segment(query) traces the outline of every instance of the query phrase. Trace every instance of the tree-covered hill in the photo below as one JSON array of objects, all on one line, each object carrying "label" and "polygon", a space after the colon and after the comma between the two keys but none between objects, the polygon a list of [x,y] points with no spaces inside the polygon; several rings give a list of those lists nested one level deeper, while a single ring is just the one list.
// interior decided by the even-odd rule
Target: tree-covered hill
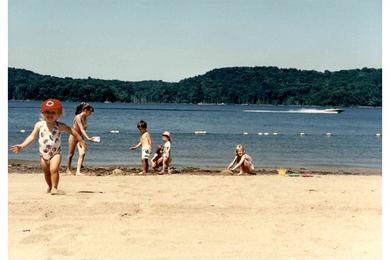
[{"label": "tree-covered hill", "polygon": [[352,106],[356,105],[375,106],[382,106],[382,70],[369,68],[346,70],[331,72],[327,71],[323,72],[293,69],[280,69],[276,67],[232,67],[213,70],[201,75],[185,79],[175,83],[171,83],[160,81],[139,81],[135,82],[112,80],[64,78],[42,75],[24,69],[8,68],[9,81],[8,98],[22,100],[41,100],[53,97],[63,100],[74,101],[92,101],[131,102],[142,103],[146,102],[169,103],[228,103],[271,104],[317,105],[340,106]]}]

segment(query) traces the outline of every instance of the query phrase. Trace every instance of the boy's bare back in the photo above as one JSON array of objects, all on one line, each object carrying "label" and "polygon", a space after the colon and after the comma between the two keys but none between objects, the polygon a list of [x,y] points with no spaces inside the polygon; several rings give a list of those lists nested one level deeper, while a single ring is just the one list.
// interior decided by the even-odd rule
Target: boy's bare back
[{"label": "boy's bare back", "polygon": [[152,143],[150,135],[146,130],[146,132],[142,134],[140,138],[140,142],[142,147],[152,147]]}]

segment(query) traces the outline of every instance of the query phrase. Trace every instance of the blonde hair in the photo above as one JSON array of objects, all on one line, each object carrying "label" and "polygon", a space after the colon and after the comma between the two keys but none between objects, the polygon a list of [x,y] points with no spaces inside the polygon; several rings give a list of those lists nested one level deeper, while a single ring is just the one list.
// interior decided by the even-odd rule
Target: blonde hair
[{"label": "blonde hair", "polygon": [[235,149],[236,155],[238,151],[238,150],[242,150],[244,154],[246,152],[244,146],[241,144],[237,144]]}]

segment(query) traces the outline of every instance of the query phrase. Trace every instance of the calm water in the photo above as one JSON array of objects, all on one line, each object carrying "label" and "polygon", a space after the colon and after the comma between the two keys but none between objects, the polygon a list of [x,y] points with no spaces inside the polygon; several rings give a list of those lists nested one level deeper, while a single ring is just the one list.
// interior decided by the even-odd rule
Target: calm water
[{"label": "calm water", "polygon": [[[381,168],[381,137],[377,137],[375,133],[381,133],[381,108],[348,108],[342,114],[323,114],[310,110],[296,113],[301,107],[280,106],[238,105],[198,105],[176,104],[115,104],[93,103],[95,111],[88,119],[88,135],[102,136],[100,145],[90,143],[85,165],[110,165],[139,164],[140,151],[128,151],[129,146],[138,142],[139,137],[136,125],[140,118],[147,121],[149,131],[152,135],[154,149],[161,141],[160,133],[166,129],[172,133],[173,165],[180,166],[224,166],[233,158],[235,144],[243,143],[248,153],[253,157],[255,165],[261,167],[307,167],[320,166]],[[30,132],[34,124],[39,118],[39,110],[40,102],[9,101],[9,144],[21,143]],[[25,151],[18,155],[9,152],[9,159],[39,160],[37,141]],[[65,114],[61,121],[69,125],[72,123],[76,103],[64,102]],[[63,164],[67,153],[67,134],[63,134]],[[209,134],[202,136],[194,135],[194,130],[205,130]],[[259,132],[269,132],[268,136],[259,136]],[[326,132],[332,132],[333,136],[325,136]],[[111,130],[119,130],[117,134],[110,133]],[[300,136],[301,131],[307,135]],[[22,128],[27,132],[21,133]],[[245,131],[249,135],[242,135]],[[274,132],[279,134],[274,136]]]}]

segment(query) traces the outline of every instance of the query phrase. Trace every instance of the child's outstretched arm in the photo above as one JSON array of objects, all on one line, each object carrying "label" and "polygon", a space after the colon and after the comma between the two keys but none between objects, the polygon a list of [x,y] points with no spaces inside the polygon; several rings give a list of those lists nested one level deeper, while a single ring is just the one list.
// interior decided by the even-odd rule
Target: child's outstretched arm
[{"label": "child's outstretched arm", "polygon": [[77,116],[75,120],[77,125],[78,125],[79,129],[80,129],[81,133],[86,139],[90,141],[94,141],[94,139],[88,136],[85,130],[84,126],[81,121],[80,117]]},{"label": "child's outstretched arm", "polygon": [[237,159],[237,156],[235,156],[235,157],[231,163],[227,166],[227,169],[229,169],[229,171],[232,166],[233,166]]},{"label": "child's outstretched arm", "polygon": [[131,150],[134,150],[141,146],[142,144],[140,141],[139,143],[130,147]]},{"label": "child's outstretched arm", "polygon": [[38,137],[39,131],[39,122],[37,122],[34,127],[33,131],[31,133],[23,142],[24,143],[18,144],[11,146],[11,150],[15,153],[17,153],[21,152],[28,146]]},{"label": "child's outstretched arm", "polygon": [[71,128],[65,124],[64,123],[60,123],[59,126],[60,130],[63,131],[67,132],[69,134],[74,136],[81,146],[85,148],[87,151],[87,147],[88,147],[86,143],[78,133],[72,128]]}]

